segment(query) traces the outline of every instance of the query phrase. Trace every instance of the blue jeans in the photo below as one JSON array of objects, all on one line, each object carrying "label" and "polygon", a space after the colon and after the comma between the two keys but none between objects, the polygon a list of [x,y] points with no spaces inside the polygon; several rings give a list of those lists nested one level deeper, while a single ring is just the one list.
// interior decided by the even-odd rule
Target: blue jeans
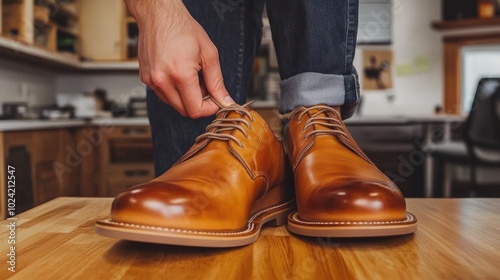
[{"label": "blue jeans", "polygon": [[[250,76],[254,58],[258,52],[262,30],[261,14],[266,3],[278,61],[281,80],[281,90],[280,113],[287,113],[297,107],[324,104],[332,106],[341,105],[343,119],[352,116],[359,100],[359,88],[356,71],[353,66],[356,42],[358,19],[358,0],[184,0],[185,5],[192,15],[204,28],[218,49],[225,86],[235,101],[240,104],[246,102]],[[152,130],[155,161],[155,172],[158,177],[171,167],[194,143],[195,138],[204,132],[207,125],[213,121],[214,117],[203,118],[194,120],[180,115],[170,106],[160,101],[152,90],[148,89],[147,97],[149,118]]]}]

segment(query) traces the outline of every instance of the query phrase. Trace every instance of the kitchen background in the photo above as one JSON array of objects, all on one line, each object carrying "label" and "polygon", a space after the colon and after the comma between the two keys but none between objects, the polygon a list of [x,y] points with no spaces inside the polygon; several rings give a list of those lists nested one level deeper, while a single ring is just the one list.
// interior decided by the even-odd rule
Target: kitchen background
[{"label": "kitchen background", "polygon": [[[120,0],[59,0],[0,0],[2,11],[0,46],[0,104],[25,104],[28,108],[16,116],[8,115],[10,108],[2,106],[0,113],[6,118],[49,118],[58,120],[32,121],[0,121],[3,162],[1,168],[8,162],[22,162],[22,156],[12,159],[17,143],[24,143],[31,179],[24,182],[30,207],[61,195],[112,196],[134,183],[139,183],[152,177],[152,156],[148,126],[144,108],[145,87],[139,79],[136,57],[137,27]],[[465,122],[480,79],[484,77],[500,77],[500,22],[498,1],[482,0],[441,1],[431,0],[361,0],[359,34],[355,65],[360,75],[362,102],[357,116],[348,122],[349,128],[362,146],[382,170],[395,180],[407,196],[477,195],[498,196],[498,190],[490,187],[498,185],[497,169],[483,168],[478,171],[478,182],[485,183],[488,188],[470,191],[470,166],[456,166],[446,174],[446,164],[434,159],[431,151],[435,143],[461,141]],[[268,22],[264,15],[264,34],[262,52],[256,60],[250,97],[259,100],[254,105],[270,122],[276,133],[280,134],[279,117],[276,113],[276,100],[279,96],[279,77]],[[62,180],[55,162],[65,162],[72,153],[70,147],[81,156],[82,152],[78,148],[82,141],[91,143],[92,151],[70,172],[65,172]],[[59,108],[67,102],[76,102],[78,120],[72,123],[65,122],[71,110]],[[460,47],[452,58],[446,42],[470,42]],[[40,139],[59,141],[55,147],[35,147]],[[135,116],[122,117],[128,105],[134,107]],[[423,153],[422,160],[415,160],[415,151]],[[103,132],[103,126],[115,128],[111,133]],[[109,108],[122,118],[113,119]],[[368,74],[371,66],[375,71],[371,79]],[[53,149],[54,157],[44,156]],[[94,146],[91,139],[99,139]],[[453,81],[459,86],[452,89]],[[420,139],[424,146],[416,144]],[[459,73],[450,78],[451,73]]]},{"label": "kitchen background", "polygon": [[[404,74],[394,73],[394,88],[389,91],[364,94],[368,106],[364,107],[364,113],[370,115],[418,114],[433,113],[435,105],[442,105],[443,95],[443,54],[442,37],[454,33],[477,32],[477,30],[438,31],[431,27],[431,22],[441,20],[442,6],[441,1],[424,0],[420,1],[398,0],[393,4],[392,23],[392,42],[388,45],[377,46],[363,45],[358,47],[355,64],[358,70],[362,69],[362,50],[368,48],[387,48],[392,50],[395,65],[412,64],[419,58],[424,58],[427,68],[424,72]],[[54,103],[55,93],[89,92],[97,88],[107,89],[110,99],[126,100],[128,96],[141,92],[145,95],[145,90],[134,69],[125,73],[120,69],[113,71],[106,69],[107,73],[89,70],[83,72],[69,73],[48,67],[42,63],[22,62],[5,57],[0,57],[0,84],[2,91],[0,102],[24,101],[34,105],[44,105]],[[464,68],[476,75],[484,73],[491,75],[500,74],[500,46],[478,47],[464,51],[464,56],[469,57],[471,66]],[[388,25],[385,12],[391,10],[391,5],[384,4],[385,10],[378,11],[382,17],[375,22],[379,23],[359,32],[368,33],[374,28],[382,28]],[[472,93],[477,83],[477,76],[474,80],[466,89]],[[500,29],[499,23],[483,29]],[[90,1],[97,8],[101,5],[100,1]],[[97,44],[102,44],[99,40],[90,39]],[[371,2],[390,2],[381,0]]]}]

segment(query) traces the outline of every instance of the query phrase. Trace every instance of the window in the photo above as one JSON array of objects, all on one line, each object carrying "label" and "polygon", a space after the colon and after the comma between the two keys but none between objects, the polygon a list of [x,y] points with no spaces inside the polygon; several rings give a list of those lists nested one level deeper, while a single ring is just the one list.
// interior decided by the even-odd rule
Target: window
[{"label": "window", "polygon": [[357,40],[358,44],[390,44],[392,40],[392,9],[391,0],[360,0],[359,5],[359,17],[358,36]]},{"label": "window", "polygon": [[[500,77],[500,45],[495,46],[469,46],[462,48],[462,80],[461,78],[462,88],[461,96],[462,104],[462,113],[468,113],[470,110],[478,84],[480,79],[486,77]],[[492,85],[492,88],[495,89],[497,85]]]}]

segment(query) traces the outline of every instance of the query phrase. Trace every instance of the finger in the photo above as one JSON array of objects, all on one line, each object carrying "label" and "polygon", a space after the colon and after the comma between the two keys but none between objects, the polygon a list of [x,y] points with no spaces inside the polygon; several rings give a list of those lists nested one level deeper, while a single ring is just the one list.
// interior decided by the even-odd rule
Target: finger
[{"label": "finger", "polygon": [[179,95],[179,94],[175,88],[176,87],[163,86],[165,87],[151,87],[155,92],[159,99],[169,105],[177,111],[180,115],[184,116],[188,116],[188,114]]},{"label": "finger", "polygon": [[217,50],[215,47],[207,47],[202,50],[202,71],[205,84],[210,95],[218,102],[225,107],[235,103],[235,102],[231,97],[225,87],[224,83]]},{"label": "finger", "polygon": [[219,108],[212,102],[203,99],[202,89],[199,84],[198,72],[194,69],[176,78],[174,84],[177,90],[185,108],[188,115],[193,119],[212,115],[216,113]]}]

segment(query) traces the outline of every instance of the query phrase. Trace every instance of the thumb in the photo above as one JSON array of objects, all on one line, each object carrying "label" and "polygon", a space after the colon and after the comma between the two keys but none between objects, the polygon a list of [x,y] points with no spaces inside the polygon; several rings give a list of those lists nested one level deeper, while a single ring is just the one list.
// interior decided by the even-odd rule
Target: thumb
[{"label": "thumb", "polygon": [[217,51],[214,47],[215,50],[211,56],[204,56],[203,66],[202,70],[203,78],[204,82],[209,94],[220,104],[224,107],[226,107],[236,103],[231,97],[225,87],[218,57]]}]

